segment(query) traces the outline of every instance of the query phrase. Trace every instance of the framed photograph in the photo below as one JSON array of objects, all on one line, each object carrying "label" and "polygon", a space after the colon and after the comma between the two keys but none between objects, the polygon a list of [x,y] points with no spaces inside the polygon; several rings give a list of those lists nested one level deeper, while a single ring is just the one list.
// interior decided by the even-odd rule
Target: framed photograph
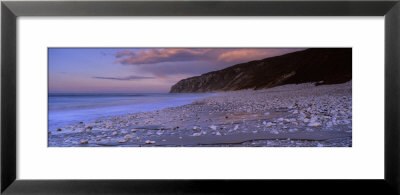
[{"label": "framed photograph", "polygon": [[[382,1],[125,1],[2,1],[1,6],[1,76],[2,96],[1,109],[1,192],[7,194],[88,194],[93,193],[108,194],[179,193],[196,194],[211,193],[215,194],[254,193],[267,189],[286,194],[303,193],[320,194],[323,189],[329,194],[377,193],[384,194],[400,194],[399,161],[398,85],[400,6],[397,0]],[[311,191],[304,187],[313,185],[320,189]]]}]

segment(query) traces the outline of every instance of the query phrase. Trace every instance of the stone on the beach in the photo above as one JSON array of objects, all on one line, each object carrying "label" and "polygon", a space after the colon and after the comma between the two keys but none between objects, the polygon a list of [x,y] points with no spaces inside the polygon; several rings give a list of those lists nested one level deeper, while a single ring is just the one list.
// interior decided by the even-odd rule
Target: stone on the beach
[{"label": "stone on the beach", "polygon": [[299,131],[297,130],[299,129],[293,128],[288,130],[288,131],[292,133],[295,132]]},{"label": "stone on the beach", "polygon": [[306,128],[306,131],[309,132],[313,132],[314,130],[310,128]]},{"label": "stone on the beach", "polygon": [[201,136],[203,134],[199,133],[193,133],[192,137],[193,136]]},{"label": "stone on the beach", "polygon": [[123,139],[118,141],[120,143],[124,143],[128,140]]},{"label": "stone on the beach", "polygon": [[310,127],[317,127],[321,126],[321,123],[317,122],[311,122],[307,125]]},{"label": "stone on the beach", "polygon": [[118,134],[115,130],[112,134],[113,136],[117,136]]},{"label": "stone on the beach", "polygon": [[239,127],[239,125],[235,125],[234,129],[232,130],[237,130]]},{"label": "stone on the beach", "polygon": [[62,129],[60,128],[58,128],[57,131],[62,131]]},{"label": "stone on the beach", "polygon": [[125,135],[124,138],[126,140],[128,140],[132,138],[132,136],[128,134],[129,135]]},{"label": "stone on the beach", "polygon": [[267,125],[267,122],[265,121],[263,121],[263,125]]},{"label": "stone on the beach", "polygon": [[270,113],[269,112],[265,112],[264,115],[270,115]]},{"label": "stone on the beach", "polygon": [[155,142],[156,141],[146,140],[145,143],[148,144],[154,144]]},{"label": "stone on the beach", "polygon": [[273,134],[279,134],[279,132],[280,131],[274,130],[270,132]]},{"label": "stone on the beach", "polygon": [[274,125],[274,123],[270,122],[269,122],[265,124],[267,126],[265,127],[270,127]]},{"label": "stone on the beach", "polygon": [[162,135],[163,133],[163,131],[159,130],[155,133],[158,135]]},{"label": "stone on the beach", "polygon": [[346,119],[346,120],[343,121],[344,124],[350,124],[351,122],[351,121]]},{"label": "stone on the beach", "polygon": [[209,127],[213,130],[216,130],[217,128],[217,126],[213,125],[212,125]]},{"label": "stone on the beach", "polygon": [[127,131],[126,130],[122,130],[121,133],[122,134],[127,134]]},{"label": "stone on the beach", "polygon": [[136,132],[136,129],[132,129],[131,132]]},{"label": "stone on the beach", "polygon": [[216,132],[217,137],[218,136],[221,136],[221,133],[220,132]]},{"label": "stone on the beach", "polygon": [[80,140],[80,144],[88,144],[88,140],[84,139],[86,140],[81,139],[83,140]]},{"label": "stone on the beach", "polygon": [[310,119],[306,118],[302,121],[305,123],[311,122],[310,121]]},{"label": "stone on the beach", "polygon": [[97,138],[96,141],[101,141],[101,138]]},{"label": "stone on the beach", "polygon": [[194,125],[193,130],[197,130],[197,128],[199,127],[195,126]]}]

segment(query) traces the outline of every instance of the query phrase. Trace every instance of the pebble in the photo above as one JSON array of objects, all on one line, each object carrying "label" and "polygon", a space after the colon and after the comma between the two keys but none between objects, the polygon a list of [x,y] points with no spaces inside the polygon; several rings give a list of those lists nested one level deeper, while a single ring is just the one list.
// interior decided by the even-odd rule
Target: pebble
[{"label": "pebble", "polygon": [[132,136],[128,134],[129,135],[125,135],[124,138],[126,140],[128,140],[132,138]]},{"label": "pebble", "polygon": [[234,129],[232,129],[236,131],[239,127],[239,125],[235,125]]},{"label": "pebble", "polygon": [[217,128],[217,126],[213,125],[212,125],[209,127],[213,130],[216,130]]},{"label": "pebble", "polygon": [[299,129],[293,128],[288,130],[288,131],[292,133],[295,132],[299,131],[297,130]]},{"label": "pebble", "polygon": [[273,134],[279,134],[279,132],[280,131],[274,130],[270,132]]},{"label": "pebble", "polygon": [[118,134],[115,130],[112,134],[113,136],[117,136]]},{"label": "pebble", "polygon": [[146,140],[145,143],[148,144],[154,144],[155,142],[156,141]]},{"label": "pebble", "polygon": [[317,127],[321,126],[321,123],[317,122],[311,122],[307,125],[310,127]]},{"label": "pebble", "polygon": [[309,132],[313,132],[314,130],[310,128],[306,128],[306,131]]},{"label": "pebble", "polygon": [[80,144],[88,144],[88,140],[80,140]]},{"label": "pebble", "polygon": [[271,122],[267,122],[269,123],[266,123],[266,127],[270,127],[274,125],[275,124]]},{"label": "pebble", "polygon": [[199,133],[193,133],[192,137],[193,136],[201,136],[203,134]]}]

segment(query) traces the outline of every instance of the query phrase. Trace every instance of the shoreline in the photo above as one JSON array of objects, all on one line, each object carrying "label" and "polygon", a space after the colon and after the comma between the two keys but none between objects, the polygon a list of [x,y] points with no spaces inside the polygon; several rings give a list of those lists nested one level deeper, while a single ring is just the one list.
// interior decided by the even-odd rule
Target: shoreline
[{"label": "shoreline", "polygon": [[122,115],[108,118],[104,120],[85,123],[80,123],[62,128],[60,132],[49,132],[49,147],[121,146],[205,146],[209,147],[218,146],[266,146],[289,147],[293,146],[306,147],[317,146],[352,147],[352,94],[351,81],[340,84],[315,86],[311,83],[285,85],[267,89],[218,92],[214,95],[196,100],[192,103],[175,107],[170,107],[154,111]]}]

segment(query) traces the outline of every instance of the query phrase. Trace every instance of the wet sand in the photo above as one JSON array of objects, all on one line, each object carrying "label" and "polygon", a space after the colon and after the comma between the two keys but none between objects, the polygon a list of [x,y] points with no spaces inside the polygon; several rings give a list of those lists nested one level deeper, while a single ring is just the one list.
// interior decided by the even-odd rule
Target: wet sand
[{"label": "wet sand", "polygon": [[268,89],[221,92],[214,96],[201,99],[187,105],[163,109],[158,111],[137,113],[99,119],[88,123],[81,123],[49,131],[49,147],[105,147],[109,146],[134,147],[156,146],[171,147],[179,146],[198,147],[216,147],[220,146],[235,147],[251,146],[272,147],[312,147],[316,146],[339,147],[352,147],[352,93],[351,82],[341,84],[316,86],[310,83],[295,85],[286,85]]}]

